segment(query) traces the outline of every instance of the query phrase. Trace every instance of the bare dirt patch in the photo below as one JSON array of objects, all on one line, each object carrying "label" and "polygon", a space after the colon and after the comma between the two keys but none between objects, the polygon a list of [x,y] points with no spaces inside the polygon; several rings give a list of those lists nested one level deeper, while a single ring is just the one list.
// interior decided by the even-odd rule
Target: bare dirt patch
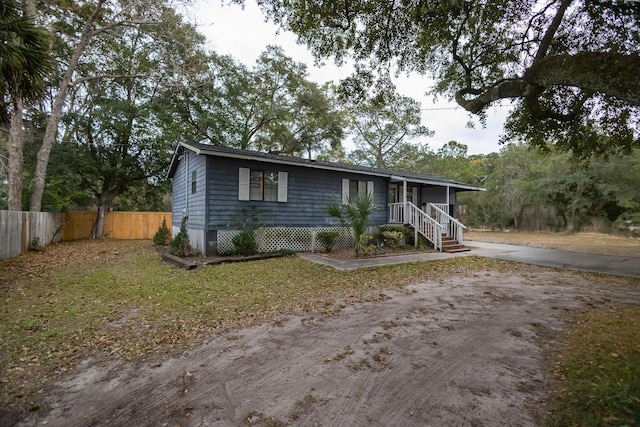
[{"label": "bare dirt patch", "polygon": [[511,244],[526,246],[565,250],[570,251],[618,255],[625,255],[640,256],[640,239],[636,238],[617,235],[598,233],[558,233],[536,232],[508,232],[476,231],[465,233],[465,239],[492,243]]},{"label": "bare dirt patch", "polygon": [[512,272],[484,271],[418,282],[401,291],[386,291],[376,301],[347,305],[336,301],[338,316],[314,314],[292,316],[258,326],[222,334],[178,357],[167,357],[139,364],[118,362],[100,363],[88,358],[49,390],[41,410],[31,414],[21,425],[155,425],[207,426],[252,425],[256,426],[391,425],[413,426],[436,425],[534,425],[542,416],[549,385],[544,368],[545,351],[558,344],[559,332],[565,329],[575,309],[640,304],[640,289],[634,281],[531,267],[519,269],[515,264]]}]

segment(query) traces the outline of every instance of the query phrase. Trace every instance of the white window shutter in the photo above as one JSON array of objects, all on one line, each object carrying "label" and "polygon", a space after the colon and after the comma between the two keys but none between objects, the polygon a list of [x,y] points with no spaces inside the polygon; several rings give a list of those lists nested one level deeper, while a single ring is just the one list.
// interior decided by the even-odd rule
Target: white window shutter
[{"label": "white window shutter", "polygon": [[374,182],[372,181],[368,181],[367,184],[367,192],[369,196],[373,197],[374,195]]},{"label": "white window shutter", "polygon": [[417,206],[418,206],[419,201],[418,200],[418,189],[417,187],[413,187],[412,190],[412,203]]},{"label": "white window shutter", "polygon": [[250,176],[250,168],[239,168],[239,183],[238,196],[238,200],[247,201],[249,200]]},{"label": "white window shutter", "polygon": [[344,204],[348,204],[349,202],[349,179],[342,179],[342,203]]},{"label": "white window shutter", "polygon": [[278,202],[287,202],[288,182],[288,172],[278,172],[278,194],[277,198]]}]

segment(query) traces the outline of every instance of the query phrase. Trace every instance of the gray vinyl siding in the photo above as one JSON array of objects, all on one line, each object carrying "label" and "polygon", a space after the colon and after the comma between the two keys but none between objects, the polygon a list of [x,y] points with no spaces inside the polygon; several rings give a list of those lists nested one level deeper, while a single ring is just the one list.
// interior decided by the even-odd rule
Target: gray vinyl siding
[{"label": "gray vinyl siding", "polygon": [[172,179],[172,225],[175,226],[180,227],[183,214],[186,205],[185,202],[185,162],[180,161],[177,167],[174,175]]},{"label": "gray vinyl siding", "polygon": [[[198,155],[192,152],[185,150],[185,155],[178,165],[175,173],[173,177],[172,215],[173,219],[172,221],[173,225],[180,226],[182,218],[184,214],[188,215],[187,225],[189,229],[205,230],[206,208],[205,198],[206,194],[206,167],[207,157]],[[192,172],[196,171],[196,193],[192,195]]]},{"label": "gray vinyl siding", "polygon": [[[342,197],[342,178],[374,182],[374,194],[380,205],[380,210],[374,214],[372,221],[374,225],[385,224],[387,215],[386,203],[387,180],[383,178],[359,174],[333,171],[247,160],[211,157],[207,160],[209,172],[207,185],[208,197],[208,224],[210,230],[236,228],[241,221],[248,216],[259,216],[261,224],[268,227],[278,226],[303,227],[337,225],[339,221],[326,215],[326,205],[332,201],[340,202]],[[238,200],[239,172],[240,167],[258,170],[288,173],[287,202],[243,201]]]}]

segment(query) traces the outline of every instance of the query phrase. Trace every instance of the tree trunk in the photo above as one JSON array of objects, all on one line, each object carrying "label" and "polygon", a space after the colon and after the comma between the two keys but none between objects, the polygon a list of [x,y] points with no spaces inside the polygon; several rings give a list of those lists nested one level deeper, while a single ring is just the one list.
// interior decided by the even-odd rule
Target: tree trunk
[{"label": "tree trunk", "polygon": [[12,103],[9,138],[9,154],[8,183],[9,187],[8,196],[8,209],[11,211],[22,211],[22,182],[23,160],[24,137],[23,124],[23,102],[21,97],[17,96]]},{"label": "tree trunk", "polygon": [[45,182],[46,174],[51,151],[56,139],[56,135],[60,119],[62,118],[62,110],[66,101],[67,95],[72,84],[72,78],[81,57],[87,44],[93,35],[92,28],[95,21],[100,14],[105,0],[99,0],[96,5],[93,13],[87,20],[85,24],[79,41],[70,59],[66,70],[55,98],[50,117],[48,119],[41,147],[37,155],[37,162],[32,183],[32,190],[30,208],[31,211],[40,211]]},{"label": "tree trunk", "polygon": [[91,232],[90,239],[104,239],[104,227],[106,214],[110,206],[105,203],[99,203],[97,215]]}]

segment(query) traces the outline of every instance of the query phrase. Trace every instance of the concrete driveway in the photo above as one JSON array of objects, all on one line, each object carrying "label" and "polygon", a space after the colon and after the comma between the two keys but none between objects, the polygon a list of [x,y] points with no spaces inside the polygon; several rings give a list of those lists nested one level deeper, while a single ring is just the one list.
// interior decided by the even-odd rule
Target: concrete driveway
[{"label": "concrete driveway", "polygon": [[466,241],[465,244],[472,248],[470,255],[484,256],[499,259],[537,265],[560,268],[640,278],[640,257],[575,252],[551,249],[473,241]]},{"label": "concrete driveway", "polygon": [[561,250],[474,241],[465,241],[466,246],[471,247],[472,251],[453,254],[435,252],[373,258],[338,260],[315,253],[299,253],[299,257],[315,262],[331,266],[340,270],[351,270],[366,267],[386,265],[420,261],[428,261],[453,257],[466,256],[481,256],[536,265],[631,277],[640,278],[640,257],[599,254],[565,251]]}]

